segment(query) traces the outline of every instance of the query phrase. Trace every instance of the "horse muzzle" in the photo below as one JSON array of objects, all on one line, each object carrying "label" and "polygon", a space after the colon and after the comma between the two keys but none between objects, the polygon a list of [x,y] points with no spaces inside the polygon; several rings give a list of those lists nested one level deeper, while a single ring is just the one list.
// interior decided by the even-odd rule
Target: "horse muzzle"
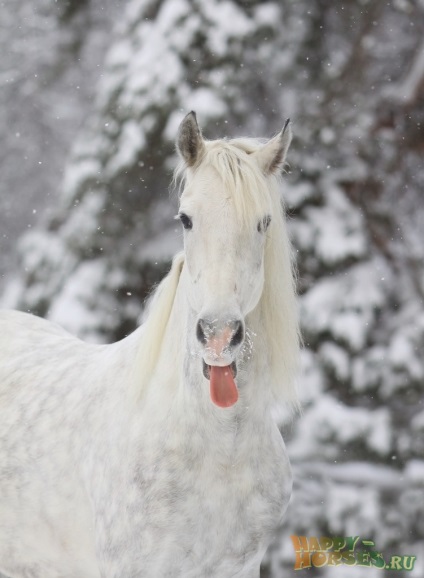
[{"label": "horse muzzle", "polygon": [[203,317],[198,320],[196,327],[196,335],[197,339],[204,349],[205,356],[212,362],[218,362],[215,364],[222,365],[219,362],[223,357],[227,362],[229,357],[234,356],[234,350],[243,342],[245,335],[244,322],[240,319],[232,319],[221,321],[215,318],[205,318]]}]

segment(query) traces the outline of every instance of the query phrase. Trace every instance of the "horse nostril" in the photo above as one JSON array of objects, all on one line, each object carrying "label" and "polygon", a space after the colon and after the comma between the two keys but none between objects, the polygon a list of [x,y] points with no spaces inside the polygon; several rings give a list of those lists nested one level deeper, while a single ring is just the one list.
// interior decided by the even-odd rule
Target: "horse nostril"
[{"label": "horse nostril", "polygon": [[233,347],[238,345],[243,341],[244,337],[244,332],[243,323],[239,320],[238,320],[234,322],[234,332],[231,338],[230,342],[230,346],[234,346]]},{"label": "horse nostril", "polygon": [[211,321],[200,317],[196,325],[196,338],[203,346],[208,344],[212,347],[217,347],[218,342],[222,343],[222,347],[234,347],[242,343],[244,336],[244,326],[242,321],[238,320],[233,320],[217,325],[217,320]]},{"label": "horse nostril", "polygon": [[205,323],[203,319],[200,319],[197,324],[196,329],[196,336],[199,342],[205,345],[207,341],[205,330],[204,325],[205,327]]}]

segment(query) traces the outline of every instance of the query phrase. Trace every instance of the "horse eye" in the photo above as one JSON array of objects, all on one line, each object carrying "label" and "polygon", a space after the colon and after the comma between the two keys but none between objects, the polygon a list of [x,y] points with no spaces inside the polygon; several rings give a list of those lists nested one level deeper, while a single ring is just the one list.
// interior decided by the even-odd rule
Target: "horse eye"
[{"label": "horse eye", "polygon": [[192,220],[186,214],[182,213],[181,213],[178,215],[183,226],[185,230],[191,230],[193,226]]},{"label": "horse eye", "polygon": [[271,221],[271,217],[272,216],[268,215],[258,222],[257,228],[258,232],[266,232],[268,228]]}]

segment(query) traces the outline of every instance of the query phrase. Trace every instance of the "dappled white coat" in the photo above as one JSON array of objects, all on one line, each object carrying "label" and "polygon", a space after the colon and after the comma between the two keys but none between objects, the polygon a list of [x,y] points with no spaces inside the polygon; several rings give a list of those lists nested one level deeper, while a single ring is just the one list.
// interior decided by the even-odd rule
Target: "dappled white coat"
[{"label": "dappled white coat", "polygon": [[[191,395],[202,380],[192,368],[183,387],[175,387],[180,378],[174,366],[170,366],[161,382],[148,389],[136,405],[127,387],[137,378],[134,366],[140,329],[120,343],[104,346],[86,345],[45,321],[22,313],[4,312],[0,313],[0,569],[14,577],[54,578],[141,577],[145,578],[258,577],[259,564],[273,532],[280,521],[291,492],[291,475],[282,439],[274,422],[265,414],[260,394],[261,383],[239,385],[245,388],[243,402],[225,410],[212,406],[206,388],[203,395]],[[181,312],[177,306],[172,315],[176,321]]]},{"label": "dappled white coat", "polygon": [[[0,571],[17,578],[258,578],[260,562],[287,505],[291,491],[291,473],[283,441],[271,415],[273,387],[270,381],[270,335],[264,319],[263,299],[245,319],[247,339],[237,357],[239,401],[226,409],[213,405],[198,356],[194,354],[196,316],[187,299],[191,281],[183,253],[179,255],[156,293],[146,323],[120,343],[99,346],[83,343],[49,322],[24,313],[0,311]],[[291,274],[287,269],[282,303],[286,302],[286,341],[282,344],[288,360],[296,356],[298,343]],[[291,379],[287,360],[287,375],[281,375],[282,392]],[[288,255],[284,256],[286,268],[290,267]]]}]

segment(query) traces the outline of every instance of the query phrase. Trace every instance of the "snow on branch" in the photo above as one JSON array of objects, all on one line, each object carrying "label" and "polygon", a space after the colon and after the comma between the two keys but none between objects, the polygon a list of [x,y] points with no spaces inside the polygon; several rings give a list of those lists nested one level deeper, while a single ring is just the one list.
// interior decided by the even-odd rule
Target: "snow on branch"
[{"label": "snow on branch", "polygon": [[424,88],[424,40],[417,50],[413,59],[411,68],[404,79],[389,87],[385,91],[385,95],[388,99],[400,104],[407,106],[414,104],[420,93]]}]

